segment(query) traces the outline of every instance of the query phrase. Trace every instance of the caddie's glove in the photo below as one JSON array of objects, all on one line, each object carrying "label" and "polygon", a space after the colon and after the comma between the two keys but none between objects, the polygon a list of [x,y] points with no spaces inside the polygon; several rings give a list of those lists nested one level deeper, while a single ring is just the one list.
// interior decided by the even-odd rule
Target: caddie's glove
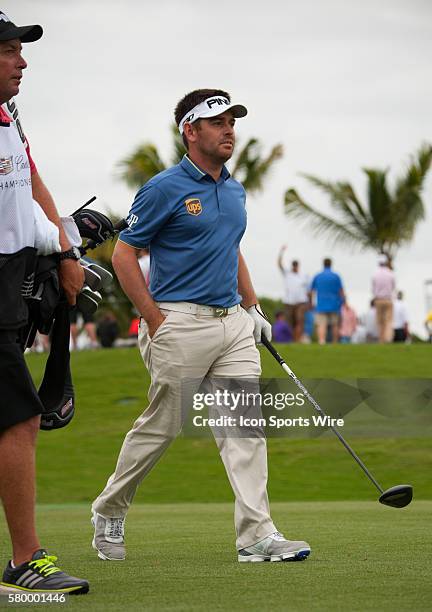
[{"label": "caddie's glove", "polygon": [[264,335],[267,340],[271,342],[272,336],[272,329],[271,325],[266,316],[261,309],[260,304],[256,304],[248,308],[246,312],[251,316],[254,322],[254,337],[256,344],[261,344],[261,336]]}]

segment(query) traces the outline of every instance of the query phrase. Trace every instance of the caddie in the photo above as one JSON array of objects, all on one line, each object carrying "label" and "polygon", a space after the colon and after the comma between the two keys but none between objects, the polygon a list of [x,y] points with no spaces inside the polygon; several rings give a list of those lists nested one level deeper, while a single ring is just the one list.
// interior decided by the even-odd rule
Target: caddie
[{"label": "caddie", "polygon": [[[246,228],[245,191],[241,184],[232,178],[224,163],[232,157],[235,144],[235,121],[248,113],[243,105],[232,103],[228,92],[216,89],[201,89],[189,93],[176,105],[175,119],[188,152],[179,164],[155,176],[138,191],[128,218],[129,228],[122,232],[113,256],[113,265],[122,286],[140,314],[139,345],[144,362],[150,374],[149,405],[126,436],[115,469],[105,488],[93,504],[94,546],[102,560],[125,560],[124,520],[137,488],[182,428],[180,381],[190,378],[202,380],[209,376],[221,379],[258,379],[261,372],[259,352],[255,346],[263,334],[271,340],[271,326],[262,313],[239,245]],[[277,530],[271,518],[267,493],[267,454],[265,437],[215,437],[235,498],[235,523],[238,561],[299,560],[309,556],[310,548],[306,542],[286,540]],[[150,246],[150,286],[148,291],[137,259],[141,249]]]},{"label": "caddie", "polygon": [[66,574],[55,565],[57,557],[50,555],[40,545],[35,526],[35,445],[43,407],[28,371],[19,342],[20,331],[27,323],[28,311],[25,299],[31,295],[36,259],[36,254],[45,255],[61,251],[60,278],[69,302],[74,303],[83,283],[84,274],[77,261],[70,258],[70,244],[61,226],[56,207],[31,158],[28,143],[17,120],[17,111],[12,99],[18,93],[26,63],[22,56],[22,44],[39,40],[43,32],[39,25],[17,27],[4,13],[0,12],[0,133],[0,464],[0,498],[3,505],[12,545],[12,558],[8,563],[0,583],[0,593],[47,591],[60,593],[86,593],[89,589],[88,582]]}]

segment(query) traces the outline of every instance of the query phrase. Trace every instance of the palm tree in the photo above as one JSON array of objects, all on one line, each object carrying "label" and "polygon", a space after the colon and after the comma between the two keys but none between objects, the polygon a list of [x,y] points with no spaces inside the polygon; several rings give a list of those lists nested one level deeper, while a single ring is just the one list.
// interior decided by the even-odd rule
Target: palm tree
[{"label": "palm tree", "polygon": [[388,169],[383,171],[378,169],[363,169],[367,177],[368,185],[367,204],[362,204],[349,182],[329,182],[307,174],[303,175],[307,181],[328,195],[337,216],[331,217],[323,214],[304,201],[294,188],[288,189],[285,194],[285,212],[288,216],[308,220],[316,235],[324,234],[333,237],[334,242],[355,245],[362,249],[370,248],[386,254],[391,260],[400,246],[411,241],[417,225],[425,216],[425,209],[421,196],[422,187],[432,160],[432,147],[425,143],[412,158],[406,172],[397,179],[394,187],[391,191],[387,184]]},{"label": "palm tree", "polygon": [[[262,157],[260,142],[255,138],[251,138],[236,156],[233,163],[232,176],[240,181],[249,193],[257,192],[263,189],[263,183],[275,161],[281,158],[283,154],[283,148],[281,144],[274,145],[267,157]],[[120,178],[125,181],[127,185],[133,188],[139,188],[156,174],[162,171],[167,167],[160,155],[156,146],[151,143],[143,143],[128,156],[119,162]],[[173,142],[173,153],[171,157],[171,166],[179,163],[186,151],[183,144],[182,139],[175,122],[171,127]]]}]

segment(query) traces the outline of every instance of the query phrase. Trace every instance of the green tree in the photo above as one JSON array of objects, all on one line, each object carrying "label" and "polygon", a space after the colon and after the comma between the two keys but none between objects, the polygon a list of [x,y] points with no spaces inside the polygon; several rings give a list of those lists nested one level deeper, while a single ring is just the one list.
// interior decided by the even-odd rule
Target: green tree
[{"label": "green tree", "polygon": [[[241,182],[249,194],[263,189],[264,182],[275,162],[283,156],[283,148],[281,144],[275,145],[267,156],[263,156],[261,144],[257,138],[251,138],[239,151],[233,160],[231,175]],[[125,181],[127,185],[133,188],[139,188],[156,174],[167,168],[156,146],[151,143],[144,143],[138,147],[128,156],[119,162],[118,166],[120,173],[120,178]],[[171,157],[171,165],[178,164],[186,152],[180,134],[176,125],[172,124],[171,129],[173,144],[173,151]]]},{"label": "green tree", "polygon": [[302,174],[309,183],[323,191],[330,199],[332,206],[336,213],[335,217],[324,215],[309,204],[292,187],[285,192],[285,213],[290,217],[307,220],[316,235],[325,235],[333,238],[334,242],[356,245],[362,249],[370,249],[384,253],[392,260],[400,246],[411,241],[418,223],[425,218],[425,208],[421,196],[422,188],[432,160],[432,147],[425,143],[412,158],[406,171],[396,179],[394,187],[390,190],[387,181],[388,170],[363,168],[367,178],[367,201],[363,205],[349,182],[329,182],[308,174]]}]

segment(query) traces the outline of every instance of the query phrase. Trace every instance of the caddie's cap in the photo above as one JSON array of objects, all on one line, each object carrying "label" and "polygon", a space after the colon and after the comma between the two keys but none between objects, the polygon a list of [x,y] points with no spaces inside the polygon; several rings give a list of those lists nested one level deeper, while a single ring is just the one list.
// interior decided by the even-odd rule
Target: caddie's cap
[{"label": "caddie's cap", "polygon": [[388,259],[387,255],[383,254],[379,254],[378,259],[378,264],[381,265],[387,265],[388,263]]},{"label": "caddie's cap", "polygon": [[245,106],[238,104],[232,104],[227,97],[216,95],[208,98],[191,109],[181,120],[178,127],[179,127],[180,134],[183,134],[185,123],[193,123],[199,119],[204,118],[210,118],[218,115],[230,110],[235,118],[240,118],[246,116],[248,111]]},{"label": "caddie's cap", "polygon": [[7,15],[0,10],[0,41],[7,41],[17,39],[24,43],[33,42],[41,38],[43,31],[42,27],[40,25],[18,26],[11,22]]}]

